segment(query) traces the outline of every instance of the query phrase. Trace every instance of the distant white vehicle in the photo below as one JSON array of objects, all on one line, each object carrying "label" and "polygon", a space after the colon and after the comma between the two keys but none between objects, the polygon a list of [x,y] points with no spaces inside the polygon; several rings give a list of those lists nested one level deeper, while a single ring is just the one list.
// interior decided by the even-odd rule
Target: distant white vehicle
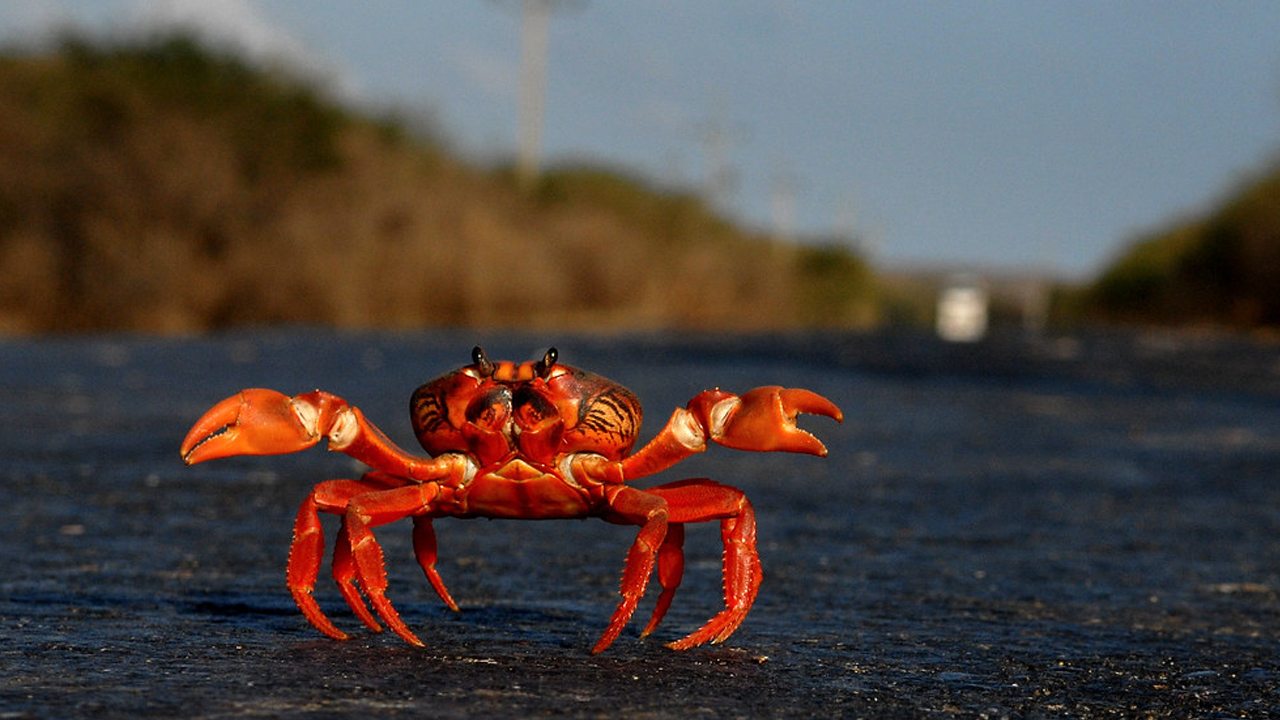
[{"label": "distant white vehicle", "polygon": [[985,336],[988,325],[988,293],[983,283],[977,277],[963,276],[951,279],[940,294],[937,307],[936,331],[942,339],[952,342],[977,342]]}]

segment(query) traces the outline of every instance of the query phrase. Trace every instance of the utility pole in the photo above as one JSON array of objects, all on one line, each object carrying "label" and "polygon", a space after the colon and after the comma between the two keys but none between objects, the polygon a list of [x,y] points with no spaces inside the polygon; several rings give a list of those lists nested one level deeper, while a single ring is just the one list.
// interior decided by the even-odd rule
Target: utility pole
[{"label": "utility pole", "polygon": [[730,191],[735,181],[734,174],[729,162],[729,152],[732,145],[745,140],[747,132],[740,127],[734,126],[723,117],[724,112],[722,107],[717,107],[712,118],[697,128],[697,138],[702,142],[704,161],[704,201],[712,208],[720,212],[728,212]]},{"label": "utility pole", "polygon": [[797,184],[793,176],[789,172],[783,171],[776,174],[772,185],[771,202],[771,217],[773,228],[773,235],[776,242],[791,245],[796,241],[796,228]]},{"label": "utility pole", "polygon": [[520,0],[521,25],[520,30],[521,42],[517,118],[517,145],[516,174],[519,187],[526,191],[534,187],[540,172],[540,161],[545,109],[546,86],[550,22],[553,11],[560,7],[574,7],[584,4],[578,0]]},{"label": "utility pole", "polygon": [[551,0],[522,0],[519,95],[517,116],[518,134],[516,173],[519,186],[524,191],[530,190],[538,179],[545,106],[546,70],[551,10]]},{"label": "utility pole", "polygon": [[835,236],[852,254],[864,257],[868,250],[863,238],[859,237],[859,219],[856,204],[852,195],[847,195],[840,198],[836,203],[834,212],[833,231]]},{"label": "utility pole", "polygon": [[865,261],[872,262],[879,249],[884,230],[876,223],[870,223],[859,213],[856,197],[853,191],[849,191],[837,200],[834,211],[833,230],[850,251]]}]

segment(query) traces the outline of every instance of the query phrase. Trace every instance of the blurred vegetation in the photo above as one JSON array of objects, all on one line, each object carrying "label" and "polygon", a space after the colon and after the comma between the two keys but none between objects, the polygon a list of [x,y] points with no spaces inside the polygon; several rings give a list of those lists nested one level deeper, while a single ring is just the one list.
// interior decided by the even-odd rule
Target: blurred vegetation
[{"label": "blurred vegetation", "polygon": [[[541,328],[761,330],[800,327],[930,326],[946,272],[874,273],[844,238],[811,238],[788,244],[726,221],[691,192],[674,191],[610,168],[581,165],[549,169],[532,191],[520,192],[510,168],[480,168],[456,156],[437,134],[338,104],[315,85],[278,69],[260,67],[181,35],[119,44],[68,37],[49,50],[0,54],[0,334],[116,330],[192,332],[246,325],[313,324],[345,328],[452,326]],[[1278,158],[1208,211],[1136,237],[1096,279],[1074,288],[1037,276],[994,278],[991,288],[993,325],[1067,327],[1095,322],[1222,325],[1245,329],[1280,326],[1280,164]]]},{"label": "blurred vegetation", "polygon": [[396,123],[344,108],[304,81],[208,49],[187,37],[166,37],[120,45],[72,39],[49,51],[7,54],[0,64],[0,333],[123,329],[156,332],[192,332],[247,324],[306,323],[342,327],[495,326],[528,327],[761,329],[798,326],[862,327],[876,321],[874,279],[865,262],[838,243],[785,245],[729,224],[693,195],[659,191],[642,181],[600,168],[562,168],[547,173],[533,193],[519,193],[509,171],[479,169],[454,157],[438,139],[420,137]]},{"label": "blurred vegetation", "polygon": [[1084,317],[1115,322],[1218,325],[1244,329],[1280,327],[1280,161],[1273,161],[1267,169],[1244,183],[1204,216],[1187,219],[1137,239],[1083,292],[1078,304]]}]

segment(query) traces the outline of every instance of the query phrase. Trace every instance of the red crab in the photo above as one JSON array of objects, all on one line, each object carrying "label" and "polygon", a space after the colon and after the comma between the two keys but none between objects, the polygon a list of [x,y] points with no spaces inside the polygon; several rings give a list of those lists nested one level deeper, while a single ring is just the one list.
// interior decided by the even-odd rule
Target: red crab
[{"label": "red crab", "polygon": [[312,594],[324,552],[320,511],[342,517],[332,561],[332,573],[348,605],[370,630],[382,630],[357,590],[357,583],[382,621],[404,640],[422,646],[389,601],[382,552],[370,528],[412,516],[414,552],[427,578],[447,607],[458,610],[435,568],[437,556],[434,517],[541,519],[597,517],[613,523],[641,526],[628,553],[620,589],[622,599],[593,652],[602,652],[616,639],[636,608],[656,563],[662,591],[642,636],[649,634],[664,616],[682,576],[684,523],[720,520],[724,547],[723,568],[726,608],[697,631],[668,645],[677,650],[724,640],[738,628],[755,600],[761,579],[753,508],[741,490],[705,479],[684,480],[641,490],[625,483],[663,470],[706,448],[708,440],[736,449],[826,454],[824,444],[794,424],[801,411],[842,421],[842,413],[830,400],[808,390],[761,387],[739,396],[716,389],[698,393],[646,446],[631,454],[641,422],[641,405],[628,389],[601,376],[559,363],[554,347],[538,362],[493,362],[476,346],[470,364],[418,387],[410,403],[414,429],[429,458],[402,451],[347,401],[319,390],[291,398],[273,390],[247,388],[217,404],[196,422],[180,446],[186,464],[235,455],[279,454],[303,450],[327,438],[329,446],[375,468],[358,479],[334,479],[317,484],[303,503],[296,519],[286,581],[302,613],[318,630],[338,640],[348,637],[324,615]]}]

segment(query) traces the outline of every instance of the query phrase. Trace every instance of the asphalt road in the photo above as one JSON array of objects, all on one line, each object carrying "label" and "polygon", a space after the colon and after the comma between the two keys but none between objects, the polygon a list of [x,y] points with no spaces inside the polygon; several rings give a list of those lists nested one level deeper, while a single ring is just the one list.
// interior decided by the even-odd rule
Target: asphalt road
[{"label": "asphalt road", "polygon": [[[701,387],[780,383],[820,390],[844,407],[848,421],[804,420],[832,448],[829,459],[713,450],[659,480],[706,475],[745,489],[757,508],[765,583],[743,628],[722,646],[673,653],[660,644],[686,634],[719,609],[719,539],[715,528],[690,529],[686,578],[667,619],[652,639],[638,639],[639,618],[602,656],[588,654],[615,604],[617,578],[635,530],[596,522],[438,521],[442,572],[463,612],[444,609],[413,563],[407,523],[377,530],[389,558],[392,598],[427,648],[362,629],[323,574],[317,596],[351,641],[329,641],[302,620],[282,583],[293,515],[312,482],[359,472],[345,456],[323,452],[182,466],[175,449],[190,423],[210,404],[242,386],[264,385],[295,393],[321,386],[351,399],[400,443],[412,443],[403,406],[416,383],[466,360],[474,340],[461,334],[344,336],[296,331],[167,341],[110,337],[0,343],[0,487],[7,498],[0,516],[0,718],[73,717],[734,717],[1264,717],[1280,714],[1280,353],[1265,343],[1143,336],[943,346],[924,338],[555,338],[565,360],[622,380],[646,402],[648,433]],[[543,338],[487,336],[491,356],[539,354]]]}]

